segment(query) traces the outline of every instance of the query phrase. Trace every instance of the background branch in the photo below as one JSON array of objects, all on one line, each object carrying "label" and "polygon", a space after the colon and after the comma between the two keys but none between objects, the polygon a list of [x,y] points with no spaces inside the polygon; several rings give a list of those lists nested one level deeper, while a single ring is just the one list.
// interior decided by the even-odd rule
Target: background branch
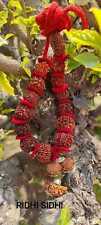
[{"label": "background branch", "polygon": [[20,40],[24,43],[29,50],[30,52],[30,44],[28,40],[27,33],[23,31],[21,27],[17,25],[12,25],[10,28],[10,32],[11,32],[16,35],[17,35]]},{"label": "background branch", "polygon": [[3,4],[2,0],[0,0],[0,10],[4,10],[2,9],[6,8],[4,2]]},{"label": "background branch", "polygon": [[2,71],[6,73],[17,74],[15,75],[22,73],[24,73],[23,69],[20,67],[20,64],[17,60],[9,58],[10,57],[5,56],[2,54],[0,54],[0,71]]}]

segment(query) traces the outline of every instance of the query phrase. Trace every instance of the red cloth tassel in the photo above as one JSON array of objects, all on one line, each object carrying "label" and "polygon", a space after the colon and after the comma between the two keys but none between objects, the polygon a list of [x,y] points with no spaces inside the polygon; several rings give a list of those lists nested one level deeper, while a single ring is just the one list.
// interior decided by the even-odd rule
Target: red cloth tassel
[{"label": "red cloth tassel", "polygon": [[30,156],[32,159],[35,158],[36,155],[40,149],[41,144],[39,143],[35,144],[35,145],[34,149],[30,152]]},{"label": "red cloth tassel", "polygon": [[31,135],[31,133],[29,133],[25,135],[20,135],[16,136],[16,140],[21,140],[21,141],[26,139],[30,137]]},{"label": "red cloth tassel", "polygon": [[32,108],[33,108],[32,102],[31,104],[27,99],[23,98],[24,99],[20,99],[20,103],[27,106],[27,107],[31,109]]},{"label": "red cloth tassel", "polygon": [[52,91],[56,94],[62,93],[66,91],[68,87],[68,86],[69,85],[65,84],[61,86],[59,86],[52,88]]},{"label": "red cloth tassel", "polygon": [[26,121],[19,119],[17,119],[17,118],[13,116],[11,120],[12,123],[16,125],[23,125],[27,122]]},{"label": "red cloth tassel", "polygon": [[64,147],[60,146],[55,146],[55,145],[51,147],[52,156],[51,157],[52,162],[53,161],[59,158],[59,157],[61,153],[65,153],[70,152],[70,148],[65,147],[63,146]]},{"label": "red cloth tassel", "polygon": [[57,77],[61,78],[64,77],[64,73],[63,72],[53,71],[51,75],[53,77]]},{"label": "red cloth tassel", "polygon": [[82,24],[84,29],[88,29],[89,27],[88,19],[87,19],[85,11],[79,6],[75,5],[71,5],[67,6],[64,10],[65,14],[66,14],[71,11],[72,12],[74,12],[80,19],[81,17]]},{"label": "red cloth tassel", "polygon": [[54,58],[55,60],[61,63],[65,63],[63,62],[69,57],[67,55],[63,54],[61,55],[55,55]]}]

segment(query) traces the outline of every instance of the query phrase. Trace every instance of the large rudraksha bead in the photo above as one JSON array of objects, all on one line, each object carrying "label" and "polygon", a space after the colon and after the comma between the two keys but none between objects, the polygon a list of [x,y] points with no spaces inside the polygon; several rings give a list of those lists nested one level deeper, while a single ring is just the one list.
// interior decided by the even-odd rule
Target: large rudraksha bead
[{"label": "large rudraksha bead", "polygon": [[45,79],[49,70],[49,67],[47,63],[45,62],[39,62],[41,63],[37,63],[35,66],[35,68],[32,72],[32,76],[40,77]]},{"label": "large rudraksha bead", "polygon": [[22,135],[26,135],[26,134],[31,132],[30,125],[28,124],[24,124],[26,125],[20,125],[15,127],[16,133],[18,136]]},{"label": "large rudraksha bead", "polygon": [[25,152],[30,152],[34,149],[35,145],[37,142],[37,141],[32,135],[27,137],[26,138],[26,139],[20,141],[20,145],[21,149]]},{"label": "large rudraksha bead", "polygon": [[74,129],[75,125],[75,122],[72,116],[70,115],[73,115],[68,113],[67,115],[63,115],[59,117],[58,117],[56,125],[57,130],[59,128],[67,128],[68,127]]},{"label": "large rudraksha bead", "polygon": [[43,96],[45,88],[45,84],[43,79],[42,78],[34,77],[33,78],[30,82],[27,87],[30,91],[32,91],[36,92],[39,96]]},{"label": "large rudraksha bead", "polygon": [[42,163],[49,163],[51,158],[51,146],[48,144],[40,144],[40,145],[37,156],[38,161],[40,161]]},{"label": "large rudraksha bead", "polygon": [[72,134],[64,133],[56,133],[54,139],[54,144],[60,146],[70,147],[71,146],[73,142],[73,138]]},{"label": "large rudraksha bead", "polygon": [[15,114],[16,118],[18,119],[22,119],[26,121],[31,120],[34,116],[34,111],[29,109],[27,106],[20,104],[19,104],[16,109]]}]

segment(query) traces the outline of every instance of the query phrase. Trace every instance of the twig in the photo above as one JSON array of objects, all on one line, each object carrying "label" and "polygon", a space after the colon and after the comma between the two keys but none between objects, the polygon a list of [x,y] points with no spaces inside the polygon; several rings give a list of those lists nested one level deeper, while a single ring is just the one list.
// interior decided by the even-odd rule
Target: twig
[{"label": "twig", "polygon": [[2,0],[0,0],[0,11],[6,8],[4,2],[3,4]]}]

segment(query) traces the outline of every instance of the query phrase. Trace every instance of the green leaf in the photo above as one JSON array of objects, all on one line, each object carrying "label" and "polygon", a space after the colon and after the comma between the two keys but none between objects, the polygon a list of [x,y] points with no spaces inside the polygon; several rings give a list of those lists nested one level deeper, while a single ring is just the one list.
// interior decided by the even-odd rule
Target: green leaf
[{"label": "green leaf", "polygon": [[9,80],[7,79],[7,75],[5,73],[1,72],[0,73],[0,87],[2,90],[3,91],[10,95],[14,95],[14,90],[12,86],[10,84]]},{"label": "green leaf", "polygon": [[21,67],[22,68],[23,68],[26,73],[30,78],[31,76],[31,72],[29,67],[30,61],[28,57],[26,55],[23,59],[23,60],[20,65]]},{"label": "green leaf", "polygon": [[93,190],[96,195],[96,198],[99,203],[101,203],[101,184],[98,180],[93,186]]},{"label": "green leaf", "polygon": [[4,151],[3,146],[3,144],[0,144],[0,160],[4,159],[3,158]]},{"label": "green leaf", "polygon": [[26,56],[27,58],[29,56],[29,52],[25,44],[23,43],[21,43],[19,50],[21,57],[22,58]]},{"label": "green leaf", "polygon": [[99,28],[99,29],[101,33],[101,9],[93,7],[93,8],[90,9],[90,10],[93,14],[94,15]]},{"label": "green leaf", "polygon": [[2,10],[4,11],[0,11],[0,30],[3,26],[3,25],[7,23],[8,13],[8,11],[6,10]]},{"label": "green leaf", "polygon": [[30,6],[26,6],[26,13],[29,14],[27,13],[32,13],[37,10],[35,8]]},{"label": "green leaf", "polygon": [[10,108],[2,110],[2,114],[5,115],[9,114],[10,113],[15,111],[15,109]]},{"label": "green leaf", "polygon": [[72,59],[69,59],[68,62],[68,69],[70,72],[77,68],[81,65],[80,63]]},{"label": "green leaf", "polygon": [[98,50],[99,51],[101,51],[101,36],[97,31],[93,30],[87,30],[89,29],[82,30],[72,29],[69,31],[66,30],[64,31],[67,37],[72,43],[76,43],[79,47],[83,46],[87,46],[92,47]]},{"label": "green leaf", "polygon": [[98,64],[94,67],[92,69],[97,72],[101,72],[101,63]]},{"label": "green leaf", "polygon": [[66,53],[70,56],[73,57],[73,55],[75,55],[77,47],[76,48],[76,44],[69,42],[71,43],[69,43],[65,45],[65,49]]},{"label": "green leaf", "polygon": [[8,45],[8,42],[4,39],[1,37],[0,38],[0,47],[4,45]]},{"label": "green leaf", "polygon": [[65,207],[61,210],[61,212],[60,216],[57,222],[57,225],[69,225],[71,221],[71,216],[69,208]]},{"label": "green leaf", "polygon": [[71,1],[71,4],[83,5],[81,6],[86,5],[91,1],[89,0],[69,0]]},{"label": "green leaf", "polygon": [[14,24],[21,25],[25,26],[25,21],[23,16],[17,16],[19,17],[15,17],[11,22],[11,24]]},{"label": "green leaf", "polygon": [[85,53],[82,53],[78,55],[75,57],[74,58],[76,61],[83,65],[87,68],[91,68],[96,66],[99,62],[99,58],[95,55],[93,53],[87,52],[83,52]]},{"label": "green leaf", "polygon": [[96,121],[96,122],[101,123],[101,116],[97,116]]},{"label": "green leaf", "polygon": [[15,36],[15,34],[11,33],[9,33],[5,35],[5,39],[7,40]]},{"label": "green leaf", "polygon": [[30,35],[33,36],[37,35],[38,34],[40,30],[38,25],[35,23],[34,23],[31,30]]},{"label": "green leaf", "polygon": [[77,0],[69,0],[69,4],[75,4],[75,1]]},{"label": "green leaf", "polygon": [[50,2],[50,0],[42,0],[42,2],[46,7]]},{"label": "green leaf", "polygon": [[8,8],[11,9],[16,9],[18,11],[22,11],[22,7],[19,0],[9,0],[8,3]]},{"label": "green leaf", "polygon": [[35,21],[35,16],[30,16],[27,18],[22,17],[24,16],[19,16],[15,18],[11,21],[11,24],[23,25],[28,27],[32,27]]}]

